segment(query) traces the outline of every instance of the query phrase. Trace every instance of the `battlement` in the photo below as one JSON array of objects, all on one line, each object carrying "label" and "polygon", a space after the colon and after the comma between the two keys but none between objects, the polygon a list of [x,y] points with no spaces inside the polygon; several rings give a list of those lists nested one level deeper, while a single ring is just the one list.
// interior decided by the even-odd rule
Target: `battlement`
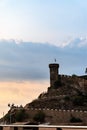
[{"label": "battlement", "polygon": [[42,108],[27,108],[27,110],[29,113],[30,114],[33,116],[39,111],[43,111],[45,113],[46,117],[46,121],[51,123],[52,124],[61,124],[62,123],[67,124],[68,123],[69,124],[72,117],[77,118],[75,119],[79,119],[83,122],[77,122],[80,123],[85,123],[86,126],[87,124],[87,111],[77,110],[72,110],[74,109],[70,110],[58,109]]},{"label": "battlement", "polygon": [[55,63],[53,64],[49,64],[49,68],[59,68],[59,64]]},{"label": "battlement", "polygon": [[[73,80],[78,80],[78,82],[83,82],[87,80],[86,77],[87,76],[75,76],[71,75],[73,76],[67,75],[59,75],[61,79],[65,79],[63,78],[72,80],[75,79]],[[84,79],[84,77],[85,77],[85,78]]]}]

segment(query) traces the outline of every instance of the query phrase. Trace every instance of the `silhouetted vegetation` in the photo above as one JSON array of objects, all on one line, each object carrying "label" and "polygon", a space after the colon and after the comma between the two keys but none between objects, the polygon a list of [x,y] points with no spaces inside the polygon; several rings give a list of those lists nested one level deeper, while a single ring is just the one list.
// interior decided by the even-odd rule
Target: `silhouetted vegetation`
[{"label": "silhouetted vegetation", "polygon": [[69,96],[65,96],[64,99],[65,101],[69,101],[70,99],[70,97]]},{"label": "silhouetted vegetation", "polygon": [[83,121],[79,118],[75,117],[71,115],[71,117],[70,122],[73,123],[78,123]]},{"label": "silhouetted vegetation", "polygon": [[78,77],[77,76],[76,74],[72,74],[73,79],[74,77]]},{"label": "silhouetted vegetation", "polygon": [[15,115],[15,120],[19,122],[20,122],[27,118],[28,116],[25,110],[23,109],[21,109],[17,111]]},{"label": "silhouetted vegetation", "polygon": [[35,119],[33,120],[41,123],[43,123],[45,120],[45,113],[42,111],[38,111],[38,113],[36,113],[33,119]]},{"label": "silhouetted vegetation", "polygon": [[73,101],[73,105],[76,106],[83,106],[84,102],[84,97],[82,96],[74,96]]},{"label": "silhouetted vegetation", "polygon": [[7,123],[10,123],[10,114],[9,113],[5,115],[4,120],[6,120]]}]

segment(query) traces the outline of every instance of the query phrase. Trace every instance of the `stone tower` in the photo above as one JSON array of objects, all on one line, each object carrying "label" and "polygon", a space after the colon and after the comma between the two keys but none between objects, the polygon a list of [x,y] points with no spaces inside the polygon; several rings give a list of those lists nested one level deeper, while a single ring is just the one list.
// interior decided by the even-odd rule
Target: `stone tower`
[{"label": "stone tower", "polygon": [[58,79],[59,71],[58,72],[59,66],[59,64],[55,63],[51,64],[49,64],[50,72],[50,86],[54,86],[55,81],[59,80]]}]

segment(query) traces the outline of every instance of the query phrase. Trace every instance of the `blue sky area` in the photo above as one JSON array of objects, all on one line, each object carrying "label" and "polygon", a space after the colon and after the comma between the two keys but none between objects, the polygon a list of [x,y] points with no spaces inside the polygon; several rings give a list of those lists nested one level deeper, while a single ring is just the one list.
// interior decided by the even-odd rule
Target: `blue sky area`
[{"label": "blue sky area", "polygon": [[73,38],[80,37],[86,37],[87,31],[87,1],[85,0],[1,0],[0,3],[0,38],[10,39],[14,39],[27,41],[36,42],[50,42],[50,43],[59,45],[62,42],[66,41]]},{"label": "blue sky area", "polygon": [[48,70],[48,64],[52,62],[54,62],[55,57],[60,65],[60,73],[71,74],[75,73],[79,75],[84,74],[87,63],[86,59],[87,39],[87,0],[32,0],[1,0],[0,3],[0,40],[0,54],[1,52],[0,59],[0,71],[1,69],[0,76],[1,74],[0,79],[3,80],[18,80],[16,79],[23,80],[38,80],[43,79],[43,80],[49,77]]}]

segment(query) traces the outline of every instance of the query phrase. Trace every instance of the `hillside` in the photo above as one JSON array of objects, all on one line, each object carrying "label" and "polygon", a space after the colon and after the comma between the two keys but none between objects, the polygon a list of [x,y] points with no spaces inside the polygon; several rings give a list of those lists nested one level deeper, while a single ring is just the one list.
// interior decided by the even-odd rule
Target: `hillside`
[{"label": "hillside", "polygon": [[74,75],[70,76],[64,75],[60,75],[58,70],[59,68],[59,64],[54,63],[49,65],[50,71],[50,87],[48,87],[47,92],[44,93],[44,92],[39,95],[38,98],[27,104],[23,107],[16,107],[13,105],[6,115],[1,119],[1,123],[3,120],[7,123],[23,122],[28,122],[28,124],[35,124],[44,123],[57,124],[55,125],[62,124],[66,124],[79,123],[79,125],[87,125],[87,85],[87,75],[79,76]]},{"label": "hillside", "polygon": [[80,78],[76,76],[61,76],[61,74],[59,80],[55,82],[54,86],[49,87],[46,93],[44,93],[40,94],[38,98],[30,103],[29,103],[24,107],[27,108],[43,108],[58,109],[62,109],[69,110],[67,109],[82,110],[87,110],[87,93],[86,89],[87,85],[87,80],[82,78]]}]

